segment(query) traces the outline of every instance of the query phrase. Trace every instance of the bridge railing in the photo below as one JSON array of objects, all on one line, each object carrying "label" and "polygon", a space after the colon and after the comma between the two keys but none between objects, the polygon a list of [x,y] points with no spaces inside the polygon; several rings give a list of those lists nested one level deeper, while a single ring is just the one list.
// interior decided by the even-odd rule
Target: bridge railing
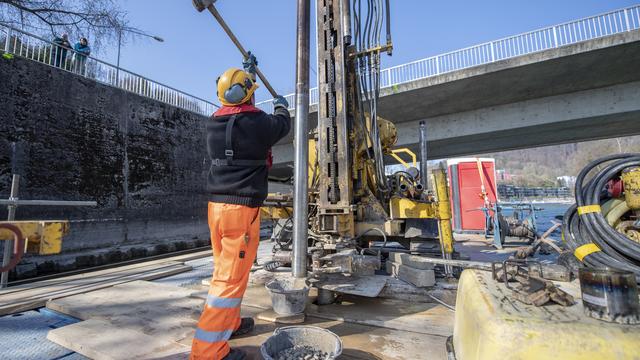
[{"label": "bridge railing", "polygon": [[71,49],[60,46],[50,41],[16,28],[0,24],[0,52],[15,55],[65,70],[96,81],[100,83],[115,87],[199,114],[209,116],[215,111],[216,105],[208,101],[184,92],[167,85],[149,79],[143,76],[121,68],[90,56],[85,56]]},{"label": "bridge railing", "polygon": [[[385,88],[472,67],[491,63],[511,58],[616,34],[628,31],[640,29],[640,4],[626,8],[613,11],[504,38],[404,64],[384,69],[380,72],[381,88]],[[310,101],[312,105],[318,104],[318,89],[313,87],[310,91]],[[271,99],[257,104],[264,109],[270,109]],[[295,105],[294,101],[289,101],[291,108]],[[294,94],[286,96],[293,100]]]},{"label": "bridge railing", "polygon": [[[381,87],[386,88],[454,71],[498,61],[633,30],[640,29],[640,5],[629,7],[501,39],[392,67],[382,70],[380,75]],[[200,114],[209,115],[215,111],[216,105],[208,101],[118,67],[93,57],[84,57],[70,49],[65,49],[45,39],[12,27],[0,24],[0,51],[13,54],[63,69],[108,85],[116,87]],[[312,88],[309,95],[311,105],[318,104],[318,88]],[[268,100],[257,104],[265,111],[273,111],[272,101]],[[295,104],[295,94],[285,95],[292,110]]]}]

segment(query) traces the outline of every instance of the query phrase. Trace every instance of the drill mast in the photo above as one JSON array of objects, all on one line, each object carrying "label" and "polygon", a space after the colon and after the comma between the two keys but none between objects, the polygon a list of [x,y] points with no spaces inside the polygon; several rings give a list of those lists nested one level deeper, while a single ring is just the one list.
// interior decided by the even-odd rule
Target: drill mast
[{"label": "drill mast", "polygon": [[344,8],[340,4],[347,4],[345,9],[349,9],[348,0],[317,0],[318,53],[319,103],[318,107],[317,150],[319,179],[317,204],[318,208],[318,229],[320,233],[354,237],[353,212],[354,208],[351,147],[349,141],[354,116],[353,101],[355,86],[355,65],[350,57],[354,50],[349,45],[350,39],[343,35],[350,26],[350,17],[341,16]]}]

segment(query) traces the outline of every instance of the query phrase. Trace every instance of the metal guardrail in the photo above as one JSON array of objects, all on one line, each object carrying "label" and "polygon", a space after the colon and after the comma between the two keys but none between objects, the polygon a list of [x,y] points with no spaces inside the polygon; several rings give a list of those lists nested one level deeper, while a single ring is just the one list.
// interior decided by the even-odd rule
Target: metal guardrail
[{"label": "metal guardrail", "polygon": [[115,87],[199,114],[209,116],[214,112],[217,106],[208,101],[147,78],[90,56],[84,56],[71,49],[62,47],[50,41],[16,28],[0,24],[0,51],[25,58],[65,70],[96,81],[100,83]]},{"label": "metal guardrail", "polygon": [[[386,88],[475,66],[487,64],[511,58],[634,30],[640,29],[640,4],[625,8],[521,34],[481,44],[381,70],[381,88]],[[76,73],[85,77],[203,115],[209,116],[215,111],[216,105],[208,101],[186,93],[90,56],[84,59],[72,49],[64,49],[47,40],[12,27],[0,25],[0,50]],[[317,105],[319,96],[317,88],[311,88],[310,93],[310,105]],[[263,111],[273,112],[272,99],[257,104]],[[292,110],[295,103],[295,94],[290,94],[285,96]]]},{"label": "metal guardrail", "polygon": [[[495,62],[515,57],[555,48],[638,29],[640,29],[640,5],[633,6],[529,32],[481,44],[439,55],[392,67],[382,70],[380,76],[381,88],[386,88],[463,69]],[[310,105],[318,104],[318,89],[313,87],[310,91]],[[271,99],[257,104],[262,109],[266,111],[272,111]],[[295,93],[285,96],[293,108]]]}]

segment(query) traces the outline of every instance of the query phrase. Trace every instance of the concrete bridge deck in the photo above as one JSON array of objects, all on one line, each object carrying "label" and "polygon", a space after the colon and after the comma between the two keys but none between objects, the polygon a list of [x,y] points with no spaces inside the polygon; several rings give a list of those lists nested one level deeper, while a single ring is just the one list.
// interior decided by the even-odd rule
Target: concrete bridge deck
[{"label": "concrete bridge deck", "polygon": [[[417,149],[419,121],[425,120],[428,126],[429,158],[433,159],[597,139],[618,136],[626,136],[640,133],[640,86],[640,29],[618,34],[452,72],[399,85],[382,90],[379,106],[380,115],[394,122],[398,128],[399,137],[398,146]],[[292,137],[288,137],[273,149],[277,166],[275,173],[283,172],[293,161]],[[311,106],[312,127],[317,122],[317,107]]]}]

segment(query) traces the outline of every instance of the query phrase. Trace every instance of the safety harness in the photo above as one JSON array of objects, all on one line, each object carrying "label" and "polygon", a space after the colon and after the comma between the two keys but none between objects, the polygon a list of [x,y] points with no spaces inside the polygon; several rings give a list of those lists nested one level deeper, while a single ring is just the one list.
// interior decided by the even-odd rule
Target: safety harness
[{"label": "safety harness", "polygon": [[233,132],[233,126],[234,126],[237,114],[233,114],[229,119],[226,125],[225,132],[225,159],[212,159],[211,166],[238,166],[251,167],[268,166],[268,159],[256,160],[234,159],[234,154],[232,138]]}]

